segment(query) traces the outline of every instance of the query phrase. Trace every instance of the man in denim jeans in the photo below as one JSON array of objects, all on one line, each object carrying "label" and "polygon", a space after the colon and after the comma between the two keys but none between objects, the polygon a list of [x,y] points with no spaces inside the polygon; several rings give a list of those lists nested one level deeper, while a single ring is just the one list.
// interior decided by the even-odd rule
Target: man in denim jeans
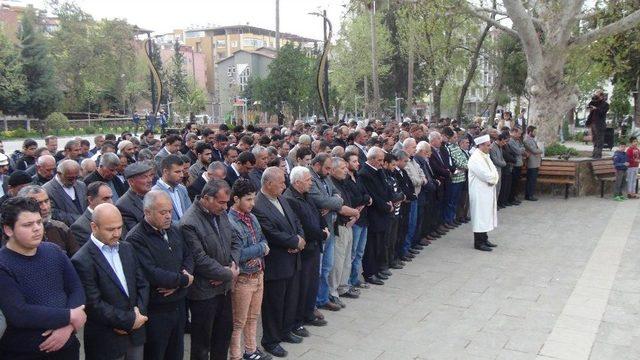
[{"label": "man in denim jeans", "polygon": [[353,234],[353,238],[351,256],[351,270],[349,278],[349,284],[354,288],[369,288],[368,284],[360,281],[359,276],[362,265],[362,258],[364,253],[367,240],[367,208],[372,205],[372,200],[362,183],[358,175],[358,171],[360,167],[358,154],[353,152],[346,152],[342,158],[347,162],[348,174],[344,182],[345,187],[349,187],[352,198],[352,206],[358,207],[364,206],[358,219],[352,227]]}]

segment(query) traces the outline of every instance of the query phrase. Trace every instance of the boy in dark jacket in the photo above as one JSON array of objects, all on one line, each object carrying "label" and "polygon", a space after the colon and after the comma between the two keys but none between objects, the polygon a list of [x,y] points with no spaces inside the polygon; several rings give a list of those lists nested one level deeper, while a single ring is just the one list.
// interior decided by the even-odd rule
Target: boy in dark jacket
[{"label": "boy in dark jacket", "polygon": [[624,141],[620,141],[618,149],[614,153],[613,157],[613,161],[616,172],[616,176],[614,188],[614,201],[621,201],[626,200],[622,194],[622,188],[625,181],[625,177],[627,168],[629,164],[626,152],[626,144]]}]

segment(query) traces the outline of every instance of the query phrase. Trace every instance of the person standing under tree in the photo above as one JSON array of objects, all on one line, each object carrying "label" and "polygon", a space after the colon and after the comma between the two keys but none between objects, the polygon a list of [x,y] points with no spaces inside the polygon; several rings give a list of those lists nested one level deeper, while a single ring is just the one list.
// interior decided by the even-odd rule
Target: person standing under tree
[{"label": "person standing under tree", "polygon": [[474,245],[475,249],[483,251],[492,251],[492,247],[497,246],[488,240],[487,232],[493,230],[497,225],[497,212],[496,185],[499,179],[498,171],[492,162],[489,155],[491,144],[489,135],[484,135],[474,139],[477,149],[471,156],[468,163],[469,177],[469,193],[472,224],[474,235]]},{"label": "person standing under tree", "polygon": [[589,113],[585,125],[590,126],[591,130],[594,148],[593,149],[592,158],[597,159],[602,158],[602,150],[604,146],[604,133],[606,129],[606,115],[609,109],[609,105],[606,101],[608,96],[601,90],[597,90],[593,96],[587,107]]}]

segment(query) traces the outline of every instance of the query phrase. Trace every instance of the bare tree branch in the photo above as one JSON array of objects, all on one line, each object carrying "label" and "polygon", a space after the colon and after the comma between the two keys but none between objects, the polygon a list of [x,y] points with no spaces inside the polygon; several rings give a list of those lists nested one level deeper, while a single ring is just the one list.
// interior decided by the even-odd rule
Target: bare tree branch
[{"label": "bare tree branch", "polygon": [[462,1],[463,10],[479,18],[484,21],[505,32],[513,36],[517,36],[519,34],[515,30],[504,25],[489,16],[485,15],[482,10],[473,5],[466,1]]},{"label": "bare tree branch", "polygon": [[636,11],[612,23],[575,37],[568,42],[574,46],[579,46],[588,44],[608,36],[616,34],[631,29],[640,24],[640,10],[636,10]]},{"label": "bare tree branch", "polygon": [[[505,18],[495,20],[499,21],[509,17],[509,15],[504,11],[495,9],[480,7],[475,7],[475,10],[479,12],[486,12],[495,14],[505,16]],[[530,18],[536,23],[541,24],[544,22],[541,19],[533,17]]]}]

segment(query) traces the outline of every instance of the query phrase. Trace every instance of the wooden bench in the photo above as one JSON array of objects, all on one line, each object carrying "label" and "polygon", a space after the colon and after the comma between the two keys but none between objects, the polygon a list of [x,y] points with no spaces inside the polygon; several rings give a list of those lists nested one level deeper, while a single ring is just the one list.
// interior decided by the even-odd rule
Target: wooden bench
[{"label": "wooden bench", "polygon": [[593,160],[591,163],[592,170],[594,175],[595,175],[596,179],[600,181],[600,190],[601,198],[605,197],[604,196],[604,188],[605,182],[611,181],[611,182],[615,181],[616,171],[611,158],[607,159]]},{"label": "wooden bench", "polygon": [[[539,169],[537,182],[550,184],[565,185],[565,199],[568,199],[569,191],[569,187],[577,184],[577,163],[570,161],[561,161],[547,160],[543,159]],[[522,172],[526,180],[526,169]]]}]

